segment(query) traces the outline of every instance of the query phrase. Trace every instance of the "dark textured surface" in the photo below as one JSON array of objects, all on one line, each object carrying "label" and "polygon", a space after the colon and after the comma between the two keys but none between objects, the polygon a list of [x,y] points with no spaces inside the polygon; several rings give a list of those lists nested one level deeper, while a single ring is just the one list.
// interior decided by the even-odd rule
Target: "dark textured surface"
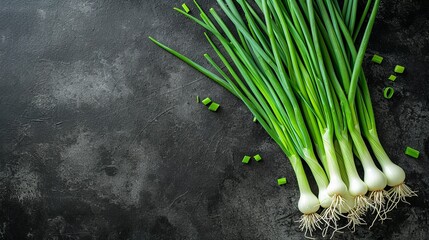
[{"label": "dark textured surface", "polygon": [[[251,121],[252,116],[238,100],[181,62],[157,48],[146,38],[151,35],[203,63],[202,54],[209,49],[203,38],[202,30],[170,9],[182,3],[177,1],[131,0],[12,1],[2,0],[0,7],[0,239],[303,239],[298,229],[297,186],[290,167],[285,157],[259,126]],[[407,183],[419,192],[419,196],[410,200],[411,205],[402,204],[390,214],[392,220],[376,224],[373,229],[361,228],[355,233],[339,234],[336,239],[427,239],[429,210],[429,160],[429,34],[428,1],[420,0],[383,1],[371,41],[365,66],[372,91],[381,139],[392,159],[404,168],[408,174]],[[218,113],[211,113],[195,102],[195,95],[210,96],[223,105]],[[244,166],[239,162],[244,153],[261,153],[265,161]],[[393,83],[386,80],[396,63],[405,65],[408,70]],[[402,150],[408,145],[420,150],[422,156],[417,160],[405,157]],[[387,84],[396,88],[395,97],[388,101],[382,98],[381,91]],[[381,66],[368,62],[371,53],[379,53],[386,58]],[[276,186],[276,179],[281,176],[288,176],[289,184],[283,187]],[[213,1],[201,1],[202,7],[217,6]]]}]

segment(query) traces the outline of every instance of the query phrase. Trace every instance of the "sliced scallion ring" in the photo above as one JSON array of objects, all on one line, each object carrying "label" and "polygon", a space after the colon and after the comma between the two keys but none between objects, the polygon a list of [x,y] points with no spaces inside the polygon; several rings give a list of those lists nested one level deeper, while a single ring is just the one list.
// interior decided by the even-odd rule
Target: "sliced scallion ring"
[{"label": "sliced scallion ring", "polygon": [[391,87],[386,87],[383,92],[383,94],[384,98],[389,99],[391,99],[393,97],[395,90]]}]

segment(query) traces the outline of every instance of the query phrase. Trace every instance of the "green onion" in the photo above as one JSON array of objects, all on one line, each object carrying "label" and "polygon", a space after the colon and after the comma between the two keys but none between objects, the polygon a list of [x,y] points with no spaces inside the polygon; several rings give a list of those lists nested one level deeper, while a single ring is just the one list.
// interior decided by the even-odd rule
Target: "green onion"
[{"label": "green onion", "polygon": [[214,102],[212,102],[209,107],[208,109],[211,111],[216,112],[220,106],[218,103]]},{"label": "green onion", "polygon": [[191,12],[190,11],[190,10],[186,4],[184,2],[182,5],[183,10],[187,13]]},{"label": "green onion", "polygon": [[[323,236],[332,228],[334,234],[340,228],[339,221],[345,212],[351,228],[364,224],[362,217],[370,207],[379,219],[386,220],[386,213],[407,197],[414,196],[414,192],[404,184],[405,172],[390,160],[378,139],[373,108],[362,64],[381,0],[367,0],[362,16],[358,16],[358,0],[335,1],[329,0],[256,0],[251,2],[246,0],[216,0],[223,14],[219,14],[213,8],[206,12],[194,1],[199,11],[198,17],[180,9],[174,9],[206,30],[204,34],[216,57],[204,54],[213,72],[154,39],[150,38],[157,45],[185,62],[227,90],[242,101],[268,134],[278,145],[288,159],[295,173],[300,194],[298,208],[301,212],[300,229],[311,235],[321,224],[325,227]],[[317,185],[318,197],[313,193],[303,163],[307,165]],[[360,161],[364,171],[364,179],[359,176],[353,152]],[[367,138],[368,142],[382,169],[377,167],[363,137]],[[384,60],[380,55],[374,55],[372,61],[380,64]],[[392,87],[383,93],[386,97],[392,97],[394,91]],[[212,100],[206,98],[202,102],[207,106]],[[250,157],[244,156],[243,163],[250,162]],[[262,159],[259,154],[254,156],[257,162]],[[392,187],[388,193],[384,188],[388,185]],[[208,108],[217,108],[213,102]],[[318,211],[320,207],[324,209],[319,216]]]},{"label": "green onion", "polygon": [[[387,192],[381,188],[380,184],[376,191],[372,190],[370,198],[373,202],[374,209],[377,215],[374,221],[378,218],[382,220],[385,219],[385,212],[391,211],[398,203],[400,201],[406,202],[405,198],[416,196],[416,194],[404,183],[405,177],[405,172],[397,165],[392,162],[383,148],[378,137],[370,95],[365,76],[361,71],[359,79],[359,87],[357,90],[357,94],[358,98],[357,103],[359,117],[364,135],[368,140],[375,155],[382,168],[387,180],[387,184],[392,188]],[[353,60],[355,59],[356,55],[355,47],[353,44],[359,34],[358,32],[353,33],[353,41],[348,40],[349,39],[349,33],[343,31],[348,46]],[[359,24],[360,25],[364,22],[368,12],[369,7],[372,1],[368,0],[366,6]],[[386,195],[388,200],[387,205],[383,202]],[[372,13],[369,22],[373,21],[373,15]],[[368,157],[368,154],[367,157],[358,156],[361,160]],[[379,4],[376,0],[375,6]],[[354,98],[353,93],[351,98]]]},{"label": "green onion", "polygon": [[418,158],[420,153],[419,151],[410,147],[406,147],[405,152],[405,154],[409,156],[414,158]]},{"label": "green onion", "polygon": [[252,121],[256,123],[257,122],[257,118],[255,117],[254,116]]},{"label": "green onion", "polygon": [[398,76],[393,75],[390,75],[388,79],[391,81],[395,81],[397,77]]},{"label": "green onion", "polygon": [[385,89],[384,87],[383,94],[384,98],[389,99],[391,99],[394,94],[395,91],[394,90],[392,87],[386,87]]},{"label": "green onion", "polygon": [[262,157],[258,154],[252,157],[256,160],[255,161],[259,162],[258,161],[262,160]]},{"label": "green onion", "polygon": [[196,97],[196,102],[199,103],[200,101],[200,99],[198,95]]},{"label": "green onion", "polygon": [[287,183],[286,177],[285,179],[284,177],[282,178],[277,179],[277,183],[279,186],[284,185]]},{"label": "green onion", "polygon": [[399,73],[403,73],[405,71],[405,67],[400,65],[396,65],[394,69],[394,72]]},{"label": "green onion", "polygon": [[208,97],[204,99],[201,101],[205,106],[206,104],[206,106],[212,102],[212,100]]},{"label": "green onion", "polygon": [[379,64],[381,64],[383,60],[383,57],[380,56],[376,54],[374,54],[372,58],[372,62]]},{"label": "green onion", "polygon": [[242,160],[242,163],[247,164],[248,164],[251,158],[250,156],[244,156]]}]

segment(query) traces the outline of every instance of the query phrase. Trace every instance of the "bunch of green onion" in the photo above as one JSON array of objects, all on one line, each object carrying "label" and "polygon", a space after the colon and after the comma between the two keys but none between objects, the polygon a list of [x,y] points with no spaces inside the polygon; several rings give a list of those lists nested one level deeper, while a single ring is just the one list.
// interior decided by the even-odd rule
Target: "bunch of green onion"
[{"label": "bunch of green onion", "polygon": [[[385,220],[388,213],[407,197],[416,195],[405,183],[405,172],[392,162],[379,141],[373,109],[366,79],[361,66],[381,0],[367,0],[363,11],[358,11],[359,0],[253,0],[216,0],[233,27],[228,29],[227,24],[212,7],[207,13],[194,1],[199,13],[198,17],[176,7],[175,10],[206,29],[206,39],[216,53],[221,65],[208,54],[203,55],[215,70],[211,71],[154,39],[149,38],[160,47],[179,58],[217,83],[242,100],[261,125],[287,156],[295,172],[300,192],[298,207],[301,212],[300,227],[306,234],[322,228],[325,235],[331,228],[333,233],[347,226],[354,230],[356,225],[366,224],[363,217],[369,209],[376,214],[373,223],[378,219]],[[303,163],[308,165],[318,187],[318,195],[312,192]],[[362,180],[355,163],[355,157],[360,161],[364,175]],[[339,222],[343,217],[348,220],[346,226],[340,226]],[[381,169],[374,162],[371,149]],[[369,143],[370,150],[364,139]],[[215,44],[214,37],[219,44]]]}]

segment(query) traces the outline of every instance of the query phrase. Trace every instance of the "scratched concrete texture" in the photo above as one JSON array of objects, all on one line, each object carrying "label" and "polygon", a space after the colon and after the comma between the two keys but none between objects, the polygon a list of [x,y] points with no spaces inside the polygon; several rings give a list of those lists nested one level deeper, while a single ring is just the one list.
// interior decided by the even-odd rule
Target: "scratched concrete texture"
[{"label": "scratched concrete texture", "polygon": [[[259,125],[252,122],[252,116],[243,104],[223,89],[175,58],[162,51],[148,40],[149,34],[208,67],[202,54],[212,52],[204,38],[202,29],[172,10],[172,6],[180,6],[183,1],[127,0],[116,1],[110,0],[1,0],[0,8],[0,239],[14,240],[27,239],[226,239],[304,239],[296,221],[300,215],[296,205],[299,195],[295,178],[287,159]],[[333,239],[427,239],[429,210],[429,70],[429,2],[422,0],[383,0],[364,64],[370,86],[381,139],[388,153],[407,173],[407,182],[419,195],[389,214],[390,220],[376,223],[372,230],[362,226],[354,234],[347,230]],[[214,114],[195,101],[195,96],[210,97],[221,104],[221,110]],[[240,161],[243,155],[259,153],[265,158],[262,162],[243,166]],[[406,66],[406,71],[394,83],[386,80],[397,63]],[[419,160],[406,157],[402,152],[407,145],[422,151]],[[382,88],[392,86],[396,91],[392,100],[382,98]],[[370,57],[374,52],[386,57],[381,65],[370,63]],[[215,1],[201,0],[202,7],[219,9]],[[276,179],[283,176],[288,177],[288,184],[281,187],[276,186]],[[190,1],[185,1],[194,9]]]}]

